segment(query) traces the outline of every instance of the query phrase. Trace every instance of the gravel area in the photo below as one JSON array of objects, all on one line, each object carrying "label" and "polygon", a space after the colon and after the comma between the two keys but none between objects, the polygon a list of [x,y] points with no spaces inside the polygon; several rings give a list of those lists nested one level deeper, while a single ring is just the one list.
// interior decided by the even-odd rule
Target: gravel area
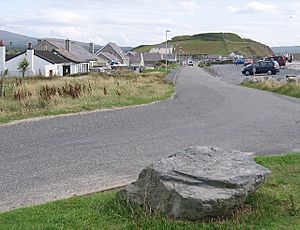
[{"label": "gravel area", "polygon": [[[231,64],[228,65],[214,65],[206,69],[209,72],[215,76],[225,81],[225,82],[238,85],[242,83],[246,76],[241,73],[244,67],[243,65],[239,65],[239,66]],[[272,77],[277,78],[275,79],[284,78],[288,75],[300,75],[300,62],[295,62],[291,64],[288,64],[286,68],[279,70],[281,71]]]}]

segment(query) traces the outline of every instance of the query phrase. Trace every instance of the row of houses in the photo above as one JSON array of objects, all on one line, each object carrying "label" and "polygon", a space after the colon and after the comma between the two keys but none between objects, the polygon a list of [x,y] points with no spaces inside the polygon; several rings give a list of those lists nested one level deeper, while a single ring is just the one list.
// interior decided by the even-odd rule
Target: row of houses
[{"label": "row of houses", "polygon": [[154,48],[148,53],[139,53],[130,51],[126,53],[115,43],[109,43],[97,51],[95,51],[95,47],[93,43],[90,43],[88,50],[76,43],[69,40],[49,39],[39,39],[37,45],[33,48],[31,43],[28,44],[28,48],[22,53],[15,55],[6,55],[6,48],[2,40],[0,43],[0,74],[3,75],[5,71],[9,76],[22,76],[18,65],[25,59],[29,64],[25,73],[26,76],[42,75],[47,77],[52,76],[62,76],[86,73],[98,67],[124,66],[125,67],[153,67],[157,65],[166,58],[165,54],[167,49],[169,61],[177,62],[177,56],[173,54],[173,46],[166,47],[162,44]]}]

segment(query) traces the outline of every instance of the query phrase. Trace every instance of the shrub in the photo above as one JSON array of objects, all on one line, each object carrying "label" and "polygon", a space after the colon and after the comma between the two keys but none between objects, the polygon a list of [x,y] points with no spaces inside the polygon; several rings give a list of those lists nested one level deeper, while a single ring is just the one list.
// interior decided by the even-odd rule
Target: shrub
[{"label": "shrub", "polygon": [[48,101],[52,99],[57,93],[57,89],[53,86],[51,87],[47,85],[46,86],[42,86],[42,88],[40,90],[39,94],[42,100],[44,100]]}]

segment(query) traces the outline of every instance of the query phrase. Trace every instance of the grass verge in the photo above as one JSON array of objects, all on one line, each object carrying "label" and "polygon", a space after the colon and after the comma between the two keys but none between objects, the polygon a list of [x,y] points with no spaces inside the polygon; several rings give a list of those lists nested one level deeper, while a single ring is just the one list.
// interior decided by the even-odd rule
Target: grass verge
[{"label": "grass verge", "polygon": [[6,96],[0,99],[0,124],[23,119],[48,115],[54,115],[63,114],[107,108],[111,108],[150,103],[154,101],[162,100],[170,97],[174,90],[174,86],[163,83],[163,79],[167,73],[157,73],[134,74],[130,73],[112,76],[101,74],[94,74],[85,76],[77,77],[43,78],[4,78]]},{"label": "grass verge", "polygon": [[273,229],[300,229],[300,153],[292,153],[287,155],[260,157],[255,158],[257,162],[272,170],[272,173],[266,182],[256,193],[249,196],[244,206],[237,210],[232,217],[225,219],[214,220],[210,222],[201,222],[195,223],[180,221],[174,221],[167,219],[156,213],[150,213],[141,209],[141,208],[117,201],[114,197],[116,192],[107,192],[84,196],[58,201],[43,205],[26,208],[0,214],[0,229]]},{"label": "grass verge", "polygon": [[266,82],[252,83],[251,82],[247,83],[243,83],[243,86],[251,88],[254,88],[272,92],[293,97],[300,98],[300,85],[296,83],[289,83],[285,84],[277,83],[271,83],[267,81]]}]

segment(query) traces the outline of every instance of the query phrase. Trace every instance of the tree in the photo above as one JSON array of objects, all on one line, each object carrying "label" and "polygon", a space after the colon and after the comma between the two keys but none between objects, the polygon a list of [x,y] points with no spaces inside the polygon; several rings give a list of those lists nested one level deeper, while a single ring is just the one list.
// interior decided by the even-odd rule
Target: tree
[{"label": "tree", "polygon": [[19,64],[18,68],[22,73],[22,77],[26,76],[25,75],[25,73],[29,65],[29,62],[24,58]]}]

